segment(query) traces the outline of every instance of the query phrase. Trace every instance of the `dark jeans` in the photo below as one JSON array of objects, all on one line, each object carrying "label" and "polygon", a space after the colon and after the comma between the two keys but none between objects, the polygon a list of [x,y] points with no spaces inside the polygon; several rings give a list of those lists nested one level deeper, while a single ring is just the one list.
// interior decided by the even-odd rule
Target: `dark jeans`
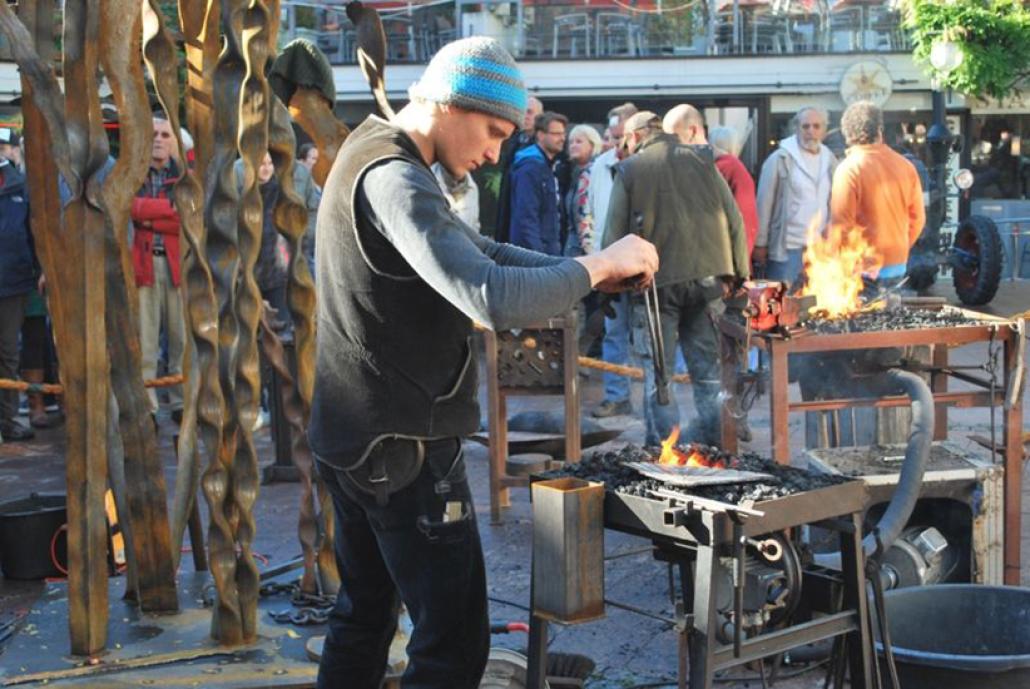
[{"label": "dark jeans", "polygon": [[[333,499],[337,520],[336,553],[342,584],[331,616],[317,681],[318,689],[379,689],[386,668],[388,652],[397,624],[398,599],[406,605],[414,627],[407,649],[409,661],[401,683],[405,689],[476,689],[485,667],[490,642],[483,555],[459,439],[427,442],[425,463],[414,482],[391,496],[386,506],[378,506],[374,497],[357,489],[346,473],[319,461],[317,467]],[[453,501],[461,504],[462,517],[445,521],[445,506]]]},{"label": "dark jeans", "polygon": [[[0,378],[15,380],[19,377],[19,335],[22,325],[27,294],[0,298]],[[18,390],[0,390],[0,423],[7,423],[15,420],[19,398]]]},{"label": "dark jeans", "polygon": [[[691,420],[681,436],[681,442],[696,442],[717,446],[721,444],[721,419],[719,403],[721,380],[717,334],[713,319],[723,310],[721,283],[701,284],[698,280],[659,288],[658,298],[665,352],[666,370],[670,376],[675,366],[677,343],[681,350],[690,374],[697,416]],[[646,329],[646,313],[643,303],[634,303],[632,316],[634,349],[642,364],[645,374],[645,444],[657,446],[680,422],[679,407],[671,387],[669,405],[659,406],[655,397],[656,386],[653,361]]]}]

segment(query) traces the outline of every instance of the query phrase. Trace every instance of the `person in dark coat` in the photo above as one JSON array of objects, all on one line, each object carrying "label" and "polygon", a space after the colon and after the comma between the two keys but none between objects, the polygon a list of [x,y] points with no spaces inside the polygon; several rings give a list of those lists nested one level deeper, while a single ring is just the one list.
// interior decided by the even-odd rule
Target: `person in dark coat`
[{"label": "person in dark coat", "polygon": [[535,144],[518,151],[510,173],[511,191],[511,219],[509,229],[509,242],[518,246],[550,255],[562,255],[562,248],[557,183],[552,165],[564,148],[568,121],[566,117],[557,113],[545,112],[537,117],[534,127],[536,140]]},{"label": "person in dark coat", "polygon": [[[0,378],[12,380],[18,378],[19,362],[19,336],[29,296],[37,286],[40,272],[30,231],[28,197],[24,176],[8,159],[0,159]],[[19,398],[18,391],[3,389],[0,393],[0,437],[5,441],[22,441],[34,438],[34,432],[16,420]]]},{"label": "person in dark coat", "polygon": [[501,181],[498,194],[497,213],[494,236],[495,241],[506,242],[510,241],[509,232],[511,217],[510,181],[509,174],[517,152],[535,143],[534,130],[534,125],[536,117],[543,112],[543,103],[535,97],[529,97],[527,101],[527,107],[521,128],[505,141],[501,148],[498,164],[501,177]]}]

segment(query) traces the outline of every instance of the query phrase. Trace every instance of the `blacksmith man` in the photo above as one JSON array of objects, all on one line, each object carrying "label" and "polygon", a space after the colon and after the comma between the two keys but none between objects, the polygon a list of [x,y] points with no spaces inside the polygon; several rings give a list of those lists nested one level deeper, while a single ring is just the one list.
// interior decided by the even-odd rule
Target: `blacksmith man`
[{"label": "blacksmith man", "polygon": [[520,73],[510,55],[494,39],[468,38],[443,47],[410,91],[411,102],[390,121],[371,116],[349,136],[328,178],[317,224],[318,320],[317,366],[310,436],[320,472],[333,497],[337,519],[336,546],[342,584],[330,621],[318,679],[320,688],[379,689],[396,624],[398,599],[404,602],[414,623],[403,686],[424,689],[470,689],[477,687],[486,662],[489,640],[483,557],[462,456],[461,439],[479,427],[475,362],[470,339],[473,319],[495,330],[524,326],[570,309],[593,288],[611,291],[648,284],[659,267],[654,246],[632,235],[598,253],[575,259],[552,257],[492,242],[462,223],[450,210],[429,166],[438,161],[456,179],[486,162],[495,163],[502,143],[522,121],[527,98]]}]

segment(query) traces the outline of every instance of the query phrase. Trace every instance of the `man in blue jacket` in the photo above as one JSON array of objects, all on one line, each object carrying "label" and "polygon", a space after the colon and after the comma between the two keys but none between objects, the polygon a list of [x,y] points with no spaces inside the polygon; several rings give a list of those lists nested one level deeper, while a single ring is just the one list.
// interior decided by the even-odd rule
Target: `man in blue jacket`
[{"label": "man in blue jacket", "polygon": [[511,244],[555,256],[561,255],[561,243],[557,184],[552,167],[555,160],[564,148],[568,119],[563,115],[548,111],[537,116],[534,125],[536,143],[517,152],[511,170],[511,221],[509,235]]},{"label": "man in blue jacket", "polygon": [[[14,379],[18,378],[19,356],[18,339],[24,316],[24,310],[29,295],[36,286],[40,273],[30,232],[28,198],[24,177],[8,159],[0,159],[0,379]],[[18,391],[4,390],[0,392],[0,436],[5,442],[28,440],[35,436],[32,430],[16,421],[19,396]]]}]

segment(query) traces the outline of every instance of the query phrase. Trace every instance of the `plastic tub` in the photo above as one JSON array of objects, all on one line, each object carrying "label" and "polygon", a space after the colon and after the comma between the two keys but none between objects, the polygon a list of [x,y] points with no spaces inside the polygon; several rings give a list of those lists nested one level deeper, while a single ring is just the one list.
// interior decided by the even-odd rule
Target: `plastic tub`
[{"label": "plastic tub", "polygon": [[57,534],[66,521],[66,496],[62,494],[40,494],[34,493],[27,497],[0,503],[0,564],[4,577],[9,579],[30,580],[62,575],[53,562],[50,544],[54,544],[54,557],[63,564],[67,562],[65,534]]},{"label": "plastic tub", "polygon": [[905,588],[887,592],[885,603],[892,643],[902,689],[1027,689],[1030,685],[1030,590],[1014,587],[956,584]]}]

